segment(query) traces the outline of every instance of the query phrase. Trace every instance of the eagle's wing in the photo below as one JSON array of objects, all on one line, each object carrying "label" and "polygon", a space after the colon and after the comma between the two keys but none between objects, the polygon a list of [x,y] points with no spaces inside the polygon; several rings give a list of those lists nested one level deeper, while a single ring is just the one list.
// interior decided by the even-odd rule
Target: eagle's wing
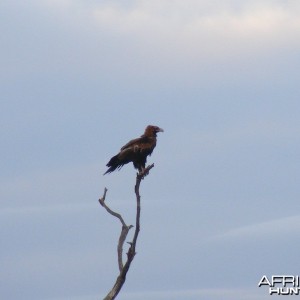
[{"label": "eagle's wing", "polygon": [[149,142],[149,138],[146,136],[141,136],[141,137],[134,139],[130,141],[121,148],[121,152],[122,151],[128,148],[143,148],[143,144],[148,144]]}]

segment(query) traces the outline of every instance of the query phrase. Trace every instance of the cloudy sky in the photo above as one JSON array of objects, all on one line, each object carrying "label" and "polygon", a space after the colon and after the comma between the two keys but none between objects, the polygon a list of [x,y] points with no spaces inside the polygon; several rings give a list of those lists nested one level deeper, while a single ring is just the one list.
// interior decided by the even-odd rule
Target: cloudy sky
[{"label": "cloudy sky", "polygon": [[300,2],[290,0],[184,0],[122,0],[1,0],[0,5],[0,77],[1,91],[0,130],[1,134],[0,201],[1,230],[0,275],[1,298],[8,300],[101,300],[112,286],[118,272],[116,250],[120,224],[102,209],[97,200],[102,195],[104,187],[108,188],[107,203],[122,214],[128,224],[134,224],[135,202],[133,191],[136,173],[130,164],[119,172],[104,176],[106,162],[126,141],[141,135],[146,125],[155,123],[166,131],[158,136],[158,146],[148,161],[156,165],[141,186],[142,202],[141,230],[137,247],[137,255],[128,274],[126,283],[118,300],[157,300],[205,299],[212,300],[269,299],[267,287],[257,288],[260,277],[280,274],[299,275],[300,202],[300,159],[300,101]]}]

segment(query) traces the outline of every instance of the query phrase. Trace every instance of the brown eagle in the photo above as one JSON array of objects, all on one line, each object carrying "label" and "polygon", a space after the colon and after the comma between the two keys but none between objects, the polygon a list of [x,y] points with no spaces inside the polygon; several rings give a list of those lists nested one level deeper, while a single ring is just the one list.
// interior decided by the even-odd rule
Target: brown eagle
[{"label": "brown eagle", "polygon": [[144,134],[140,137],[132,140],[123,146],[118,154],[112,157],[106,166],[109,167],[107,171],[104,174],[110,173],[117,169],[121,169],[124,165],[130,162],[133,162],[134,167],[140,171],[138,172],[142,172],[145,167],[148,154],[151,155],[156,145],[156,140],[157,132],[163,132],[163,129],[152,125],[148,125],[145,130]]}]

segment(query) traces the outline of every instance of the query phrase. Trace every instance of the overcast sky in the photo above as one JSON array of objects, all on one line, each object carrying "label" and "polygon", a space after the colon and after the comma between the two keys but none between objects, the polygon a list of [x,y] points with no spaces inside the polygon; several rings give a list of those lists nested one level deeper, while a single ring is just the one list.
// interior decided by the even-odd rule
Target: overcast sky
[{"label": "overcast sky", "polygon": [[158,145],[148,161],[156,166],[141,184],[142,204],[141,229],[137,247],[137,253],[118,299],[123,300],[199,300],[245,300],[269,299],[267,287],[257,287],[262,275],[299,275],[300,201],[300,151],[300,2],[289,0],[219,0],[139,0],[134,1],[100,0],[1,0],[0,5],[0,76],[1,92],[0,239],[0,297],[7,300],[101,300],[113,285],[118,272],[116,249],[120,226],[97,202],[105,187],[108,187],[107,203],[122,215],[128,224],[135,224],[135,198],[133,192],[136,171],[128,164],[121,171],[104,176],[106,162],[128,141],[141,135],[148,124],[160,125],[166,132],[158,134]]}]

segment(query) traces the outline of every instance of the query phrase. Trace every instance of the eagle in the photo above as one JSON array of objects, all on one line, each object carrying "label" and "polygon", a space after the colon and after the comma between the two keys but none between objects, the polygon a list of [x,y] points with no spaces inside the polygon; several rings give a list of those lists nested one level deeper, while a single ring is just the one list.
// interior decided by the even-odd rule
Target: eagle
[{"label": "eagle", "polygon": [[126,163],[132,162],[135,169],[136,169],[141,173],[145,168],[147,156],[151,154],[155,148],[157,139],[156,138],[158,132],[163,132],[163,129],[157,126],[148,125],[145,130],[144,134],[137,138],[130,141],[121,148],[120,152],[111,158],[107,164],[108,170],[103,174],[111,173],[117,169],[121,169]]}]

